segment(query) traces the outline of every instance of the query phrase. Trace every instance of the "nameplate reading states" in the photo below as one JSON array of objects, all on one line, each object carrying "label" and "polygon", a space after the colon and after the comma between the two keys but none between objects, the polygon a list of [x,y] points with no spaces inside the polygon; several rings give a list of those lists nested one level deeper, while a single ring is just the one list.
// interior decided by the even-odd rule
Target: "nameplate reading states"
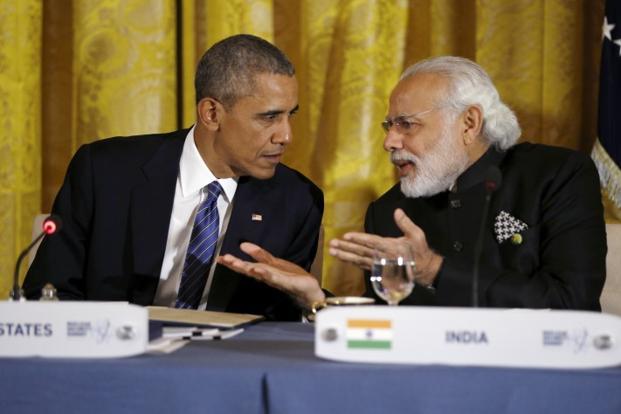
[{"label": "nameplate reading states", "polygon": [[332,360],[355,362],[431,364],[571,369],[612,367],[621,365],[621,317],[595,312],[513,309],[359,306],[355,307],[332,307],[319,312],[316,319],[315,342],[315,354],[319,357]]},{"label": "nameplate reading states", "polygon": [[0,357],[56,357],[105,358],[122,357],[142,354],[146,349],[148,341],[148,314],[146,308],[121,302],[36,302],[0,302]]}]

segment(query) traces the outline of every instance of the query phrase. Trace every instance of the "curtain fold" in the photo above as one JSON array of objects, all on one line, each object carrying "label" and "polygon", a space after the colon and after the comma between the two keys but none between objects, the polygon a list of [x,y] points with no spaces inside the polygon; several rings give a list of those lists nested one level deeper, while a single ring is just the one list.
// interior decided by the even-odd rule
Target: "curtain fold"
[{"label": "curtain fold", "polygon": [[73,22],[73,52],[72,57],[73,79],[73,106],[74,152],[79,145],[93,140],[111,136],[163,131],[175,129],[177,124],[176,105],[177,76],[176,71],[176,9],[174,0],[151,1],[147,0],[84,0],[74,1]]},{"label": "curtain fold", "polygon": [[0,126],[0,224],[0,299],[6,298],[11,288],[15,260],[19,251],[29,243],[31,237],[32,219],[39,209],[41,198],[41,122],[41,73],[38,69],[41,63],[42,4],[40,0],[26,0],[17,2],[3,0],[0,5]]},{"label": "curtain fold", "polygon": [[[300,87],[300,117],[296,120],[293,142],[285,157],[285,162],[307,174],[325,191],[324,231],[326,241],[340,236],[345,232],[362,228],[365,209],[369,202],[387,190],[394,181],[394,172],[382,147],[383,134],[379,125],[385,114],[388,95],[402,70],[408,7],[407,1],[360,1],[342,2],[309,0],[301,2],[299,36],[298,41],[283,44],[284,50],[295,52]],[[360,294],[363,288],[361,271],[325,255],[323,284],[337,294]],[[276,32],[276,42],[287,36],[288,32]]]},{"label": "curtain fold", "polygon": [[192,126],[196,119],[194,82],[194,74],[197,64],[204,52],[216,42],[232,35],[242,33],[252,34],[273,42],[273,33],[274,29],[273,18],[273,0],[189,0],[178,2],[179,12],[182,17],[182,26],[180,30],[183,48],[180,52],[182,57],[183,94],[182,111],[182,127]]},{"label": "curtain fold", "polygon": [[[284,161],[311,178],[324,190],[326,202],[324,221],[326,242],[348,230],[361,230],[366,206],[398,180],[382,146],[383,134],[379,125],[386,113],[388,95],[403,69],[421,59],[442,54],[460,55],[476,60],[490,73],[505,101],[515,110],[522,125],[524,139],[589,151],[596,135],[597,94],[603,1],[561,0],[49,0],[0,0],[0,122],[3,126],[0,138],[0,224],[5,228],[1,234],[0,269],[9,275],[18,252],[29,241],[32,218],[38,211],[48,211],[62,181],[70,157],[81,144],[108,136],[167,131],[195,123],[194,71],[199,58],[210,45],[229,35],[249,32],[274,42],[288,54],[297,68],[300,110],[294,121],[294,137]],[[323,285],[338,294],[360,294],[363,286],[360,271],[325,256]],[[6,297],[11,281],[0,277],[0,297]]]}]

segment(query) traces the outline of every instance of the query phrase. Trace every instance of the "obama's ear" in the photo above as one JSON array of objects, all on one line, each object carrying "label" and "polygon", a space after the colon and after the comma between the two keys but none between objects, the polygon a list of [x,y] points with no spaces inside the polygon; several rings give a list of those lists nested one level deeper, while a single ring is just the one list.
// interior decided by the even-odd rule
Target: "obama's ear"
[{"label": "obama's ear", "polygon": [[217,100],[211,97],[207,97],[200,100],[197,106],[197,110],[198,122],[205,126],[208,130],[217,131],[219,128],[226,111],[225,110],[223,105]]}]

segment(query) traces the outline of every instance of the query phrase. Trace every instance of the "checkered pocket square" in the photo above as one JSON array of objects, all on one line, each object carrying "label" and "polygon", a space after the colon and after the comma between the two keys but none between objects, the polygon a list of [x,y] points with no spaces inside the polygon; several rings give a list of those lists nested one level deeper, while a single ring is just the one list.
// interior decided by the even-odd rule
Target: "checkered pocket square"
[{"label": "checkered pocket square", "polygon": [[527,229],[528,229],[528,225],[520,220],[512,216],[508,213],[506,211],[502,210],[496,217],[494,225],[494,231],[498,242],[501,243],[506,240],[510,239],[515,235]]}]

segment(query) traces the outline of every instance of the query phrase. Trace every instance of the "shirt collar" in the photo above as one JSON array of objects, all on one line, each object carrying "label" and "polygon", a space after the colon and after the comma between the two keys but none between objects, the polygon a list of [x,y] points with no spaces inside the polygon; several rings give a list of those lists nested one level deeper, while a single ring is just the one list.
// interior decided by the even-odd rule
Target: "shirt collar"
[{"label": "shirt collar", "polygon": [[208,184],[216,180],[220,183],[224,191],[224,195],[229,203],[231,202],[235,193],[237,186],[237,178],[227,178],[217,179],[211,171],[201,156],[196,145],[194,134],[195,127],[193,126],[188,133],[185,140],[180,160],[179,169],[179,176],[181,193],[184,198],[195,195],[201,191]]},{"label": "shirt collar", "polygon": [[499,166],[505,156],[506,152],[499,150],[493,145],[491,145],[484,154],[459,176],[456,181],[455,185],[452,185],[451,192],[462,192],[485,180],[488,169],[491,165]]}]

